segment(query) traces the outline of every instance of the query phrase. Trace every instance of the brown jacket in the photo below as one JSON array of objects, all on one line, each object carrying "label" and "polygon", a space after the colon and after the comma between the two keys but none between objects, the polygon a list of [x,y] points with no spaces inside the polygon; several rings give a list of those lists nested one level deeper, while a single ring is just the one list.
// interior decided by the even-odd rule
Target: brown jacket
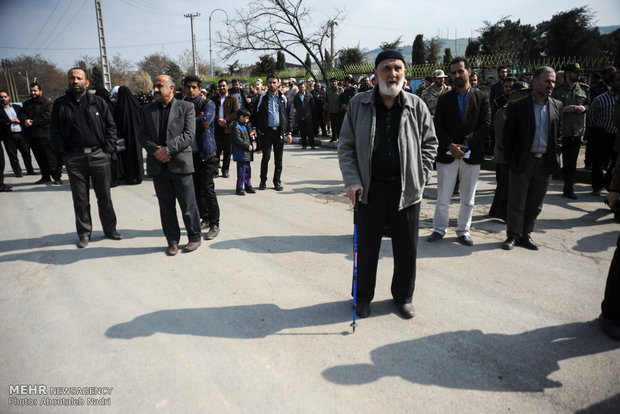
[{"label": "brown jacket", "polygon": [[[226,126],[224,127],[224,131],[227,135],[231,133],[231,125],[237,118],[237,112],[238,108],[237,99],[229,95],[225,99],[223,104],[224,106],[224,118],[223,118],[226,122]],[[216,95],[213,100],[216,106],[216,110],[215,115],[214,124],[217,128],[219,126],[218,121],[220,119],[219,115],[220,109],[220,97]]]}]

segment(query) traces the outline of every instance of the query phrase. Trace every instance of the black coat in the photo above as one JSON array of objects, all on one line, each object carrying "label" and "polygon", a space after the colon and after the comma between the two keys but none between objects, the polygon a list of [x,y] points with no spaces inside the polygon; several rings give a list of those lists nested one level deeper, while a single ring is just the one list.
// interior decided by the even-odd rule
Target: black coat
[{"label": "black coat", "polygon": [[[261,136],[268,129],[268,92],[260,95],[257,105],[256,111],[252,118],[252,125],[254,125]],[[291,107],[282,93],[278,91],[277,95],[279,103],[279,122],[281,134],[284,135],[291,133],[291,126],[292,122],[291,113]]]},{"label": "black coat", "polygon": [[312,121],[312,118],[315,106],[314,98],[310,93],[306,92],[303,103],[301,97],[299,93],[294,97],[295,116],[297,125],[300,125],[302,119]]},{"label": "black coat", "polygon": [[468,164],[481,164],[484,159],[484,140],[489,135],[491,120],[489,98],[487,94],[476,89],[472,88],[469,93],[463,117],[460,116],[457,93],[456,88],[439,96],[434,118],[434,124],[439,142],[438,153],[436,161],[442,163],[450,163],[455,160],[452,156],[446,154],[450,144],[464,144],[466,139],[471,152],[470,158],[463,160]]},{"label": "black coat", "polygon": [[[516,174],[524,171],[527,158],[532,146],[535,132],[535,125],[534,104],[532,94],[521,99],[509,103],[507,110],[507,117],[503,131],[504,157],[510,168]],[[549,97],[549,124],[547,152],[544,156],[548,174],[553,174],[560,166],[560,157],[562,146],[562,114],[563,106],[561,101]]]},{"label": "black coat", "polygon": [[[87,99],[86,121],[93,132],[98,143],[104,151],[111,154],[115,153],[116,147],[116,127],[107,103],[100,97],[86,93],[82,99]],[[73,122],[73,107],[70,103],[71,97],[70,93],[67,94],[55,100],[53,105],[51,119],[51,137],[58,153],[61,157],[66,151],[73,149],[75,145],[70,141],[71,137],[71,130]]]},{"label": "black coat", "polygon": [[52,102],[48,99],[42,96],[35,98],[31,98],[24,102],[22,112],[20,116],[22,123],[27,119],[31,119],[33,123],[30,127],[26,128],[22,126],[24,132],[27,138],[42,139],[50,139],[50,123],[52,107]]}]

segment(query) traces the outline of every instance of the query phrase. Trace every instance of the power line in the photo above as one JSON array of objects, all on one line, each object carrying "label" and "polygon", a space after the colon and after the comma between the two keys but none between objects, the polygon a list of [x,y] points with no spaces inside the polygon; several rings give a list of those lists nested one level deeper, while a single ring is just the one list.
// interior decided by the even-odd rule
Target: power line
[{"label": "power line", "polygon": [[[56,30],[59,26],[64,17],[71,6],[75,0],[71,0],[67,5],[67,6],[63,12],[61,13],[61,17],[57,20],[56,24],[52,30],[49,34],[47,40],[53,35]],[[47,44],[46,40],[44,40],[41,44],[37,51],[43,49],[43,45]]]},{"label": "power line", "polygon": [[45,44],[48,46],[54,43],[59,36],[69,27],[70,27],[73,21],[79,14],[86,4],[86,1],[84,1],[81,6],[74,14],[69,21],[60,32],[58,32],[56,36]]},{"label": "power line", "polygon": [[60,4],[61,0],[58,0],[55,5],[54,8],[48,17],[45,23],[41,27],[41,28],[38,33],[34,36],[30,43],[29,42],[28,48],[30,48],[45,28],[49,24],[54,13],[57,9]]}]

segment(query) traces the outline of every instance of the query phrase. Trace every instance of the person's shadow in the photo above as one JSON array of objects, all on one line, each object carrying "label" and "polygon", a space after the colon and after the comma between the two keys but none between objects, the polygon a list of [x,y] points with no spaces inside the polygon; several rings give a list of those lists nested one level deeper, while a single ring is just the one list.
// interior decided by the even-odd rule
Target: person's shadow
[{"label": "person's shadow", "polygon": [[546,388],[557,388],[563,385],[549,378],[550,374],[559,369],[558,361],[605,352],[619,348],[620,343],[607,338],[598,328],[595,321],[547,327],[512,335],[506,334],[486,334],[478,330],[448,332],[379,347],[371,352],[373,364],[356,364],[335,366],[324,371],[323,376],[331,382],[344,385],[353,385],[369,383],[387,376],[396,376],[417,384],[434,385],[448,388],[489,391],[526,392],[541,392]]},{"label": "person's shadow", "polygon": [[[243,339],[264,338],[270,335],[302,335],[306,333],[292,332],[280,332],[291,329],[342,324],[336,328],[323,333],[307,333],[314,335],[348,335],[351,331],[347,329],[352,317],[352,301],[346,300],[292,309],[283,309],[273,304],[260,304],[188,309],[171,309],[158,311],[139,316],[130,321],[117,324],[108,328],[105,334],[108,338],[121,339],[130,339],[150,336],[157,333]],[[374,302],[373,317],[389,314],[395,311],[391,300]]]}]

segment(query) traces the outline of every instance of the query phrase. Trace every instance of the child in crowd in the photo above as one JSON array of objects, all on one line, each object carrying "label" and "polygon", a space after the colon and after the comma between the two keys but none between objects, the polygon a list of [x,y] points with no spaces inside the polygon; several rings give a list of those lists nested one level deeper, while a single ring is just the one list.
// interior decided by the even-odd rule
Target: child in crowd
[{"label": "child in crowd", "polygon": [[243,196],[247,193],[252,194],[256,192],[251,185],[251,161],[253,161],[253,152],[256,151],[256,139],[255,134],[251,134],[248,125],[250,113],[247,109],[240,109],[237,113],[238,119],[232,130],[231,138],[233,147],[232,155],[234,160],[237,164],[237,171],[236,194]]}]

